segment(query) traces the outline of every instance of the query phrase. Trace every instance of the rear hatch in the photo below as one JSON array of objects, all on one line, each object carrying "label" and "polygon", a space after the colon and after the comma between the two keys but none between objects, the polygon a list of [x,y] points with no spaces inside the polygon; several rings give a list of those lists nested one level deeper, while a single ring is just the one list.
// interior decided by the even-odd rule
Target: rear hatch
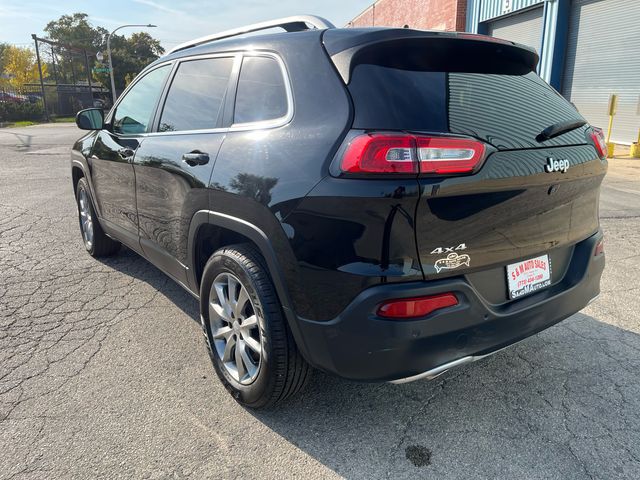
[{"label": "rear hatch", "polygon": [[[552,284],[560,281],[568,268],[574,245],[597,232],[599,188],[606,169],[606,160],[600,157],[589,125],[577,126],[583,119],[575,108],[535,73],[538,58],[534,51],[511,43],[478,36],[395,30],[362,30],[361,39],[330,31],[325,34],[325,46],[346,83],[354,104],[353,130],[397,132],[418,136],[470,138],[486,145],[482,161],[474,171],[462,175],[419,173],[420,196],[415,213],[416,246],[426,280],[463,274],[490,303],[505,303],[509,298],[506,265],[547,254]],[[542,132],[555,125],[573,125],[572,129],[548,139]]]}]

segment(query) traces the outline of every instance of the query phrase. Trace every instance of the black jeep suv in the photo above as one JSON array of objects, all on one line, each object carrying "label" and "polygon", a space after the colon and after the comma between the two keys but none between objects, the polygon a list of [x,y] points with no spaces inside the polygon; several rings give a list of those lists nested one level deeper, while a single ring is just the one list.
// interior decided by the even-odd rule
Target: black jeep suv
[{"label": "black jeep suv", "polygon": [[[105,117],[95,108],[78,113],[78,127],[92,131],[76,142],[72,154],[72,175],[84,245],[92,256],[112,255],[123,244],[145,257],[199,299],[202,324],[215,370],[225,386],[240,403],[255,408],[273,404],[301,390],[312,366],[353,380],[402,382],[436,376],[454,366],[476,360],[544,329],[577,312],[597,296],[605,259],[598,215],[599,188],[607,167],[602,131],[588,125],[573,106],[536,75],[537,53],[527,47],[480,35],[387,28],[338,29],[319,17],[301,16],[251,26],[198,39],[178,47],[140,73]],[[240,35],[277,26],[286,32]]]}]

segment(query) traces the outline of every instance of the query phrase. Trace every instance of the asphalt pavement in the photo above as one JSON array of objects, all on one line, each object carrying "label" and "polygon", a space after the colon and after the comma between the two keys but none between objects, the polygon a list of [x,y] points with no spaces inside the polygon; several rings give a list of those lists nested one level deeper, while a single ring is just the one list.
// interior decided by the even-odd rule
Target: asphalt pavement
[{"label": "asphalt pavement", "polygon": [[96,261],[83,251],[70,180],[69,148],[80,133],[74,125],[52,125],[0,130],[0,480],[18,479],[115,478],[149,479],[218,478],[338,478],[357,479],[400,478],[640,479],[640,160],[611,160],[601,197],[601,217],[606,236],[607,265],[599,299],[581,312],[554,327],[488,359],[451,371],[435,380],[402,385],[353,383],[316,372],[305,392],[277,409],[256,414],[237,405],[218,381],[206,354],[194,299],[152,265],[126,249],[111,259]]}]

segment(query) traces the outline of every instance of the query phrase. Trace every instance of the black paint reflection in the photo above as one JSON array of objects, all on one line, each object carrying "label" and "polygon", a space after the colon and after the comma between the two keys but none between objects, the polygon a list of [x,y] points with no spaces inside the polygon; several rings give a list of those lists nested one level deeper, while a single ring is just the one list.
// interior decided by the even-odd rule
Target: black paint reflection
[{"label": "black paint reflection", "polygon": [[259,203],[267,206],[271,201],[271,190],[275,187],[278,182],[278,179],[270,177],[261,176],[247,173],[240,173],[230,180],[229,185],[230,189],[236,193],[253,199]]}]

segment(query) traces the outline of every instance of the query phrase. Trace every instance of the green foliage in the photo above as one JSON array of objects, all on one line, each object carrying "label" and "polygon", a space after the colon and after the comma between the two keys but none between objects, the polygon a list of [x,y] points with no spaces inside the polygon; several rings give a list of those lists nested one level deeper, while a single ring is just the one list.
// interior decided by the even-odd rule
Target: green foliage
[{"label": "green foliage", "polygon": [[[112,36],[111,41],[112,60],[113,64],[116,88],[120,93],[142,69],[155,60],[165,52],[159,41],[153,38],[149,33],[143,32],[136,32],[126,39],[124,36],[116,35]],[[105,85],[110,86],[109,73],[95,73],[94,76]],[[104,50],[106,56],[106,45]]]},{"label": "green foliage", "polygon": [[0,122],[30,120],[40,120],[43,116],[43,109],[41,103],[35,103],[25,102],[21,103],[5,102],[0,102]]},{"label": "green foliage", "polygon": [[[71,15],[63,15],[58,20],[50,21],[43,30],[51,40],[74,47],[76,51],[74,56],[68,49],[58,47],[52,48],[42,43],[41,50],[48,53],[52,51],[55,55],[56,68],[51,64],[49,71],[50,77],[55,74],[59,83],[72,83],[75,75],[76,80],[87,80],[88,76],[86,70],[85,60],[82,55],[81,50],[98,51],[104,43],[108,31],[101,27],[94,27],[89,23],[87,13],[75,13]],[[93,59],[89,58],[89,67],[92,67]]]},{"label": "green foliage", "polygon": [[[116,89],[121,92],[132,79],[147,65],[157,59],[164,51],[159,42],[146,32],[132,33],[128,38],[122,35],[113,35],[110,41]],[[108,67],[107,52],[106,48],[108,32],[105,28],[92,26],[88,19],[88,15],[84,13],[75,13],[71,15],[63,15],[57,20],[49,22],[44,30],[51,40],[91,51],[104,53],[104,65]],[[67,82],[72,81],[68,76],[72,69],[72,63],[78,79],[87,79],[84,58],[76,57],[72,58],[60,49],[56,48],[57,57],[59,64],[58,70]],[[110,87],[109,72],[93,72],[91,77],[105,86]],[[100,66],[92,57],[90,63],[90,68]],[[50,67],[49,71],[50,75],[53,71]]]},{"label": "green foliage", "polygon": [[72,45],[79,48],[84,48],[92,50],[102,45],[106,38],[108,31],[102,27],[94,27],[89,23],[87,14],[83,13],[75,13],[71,15],[63,15],[57,20],[49,22],[44,29],[50,39],[56,41]]}]

